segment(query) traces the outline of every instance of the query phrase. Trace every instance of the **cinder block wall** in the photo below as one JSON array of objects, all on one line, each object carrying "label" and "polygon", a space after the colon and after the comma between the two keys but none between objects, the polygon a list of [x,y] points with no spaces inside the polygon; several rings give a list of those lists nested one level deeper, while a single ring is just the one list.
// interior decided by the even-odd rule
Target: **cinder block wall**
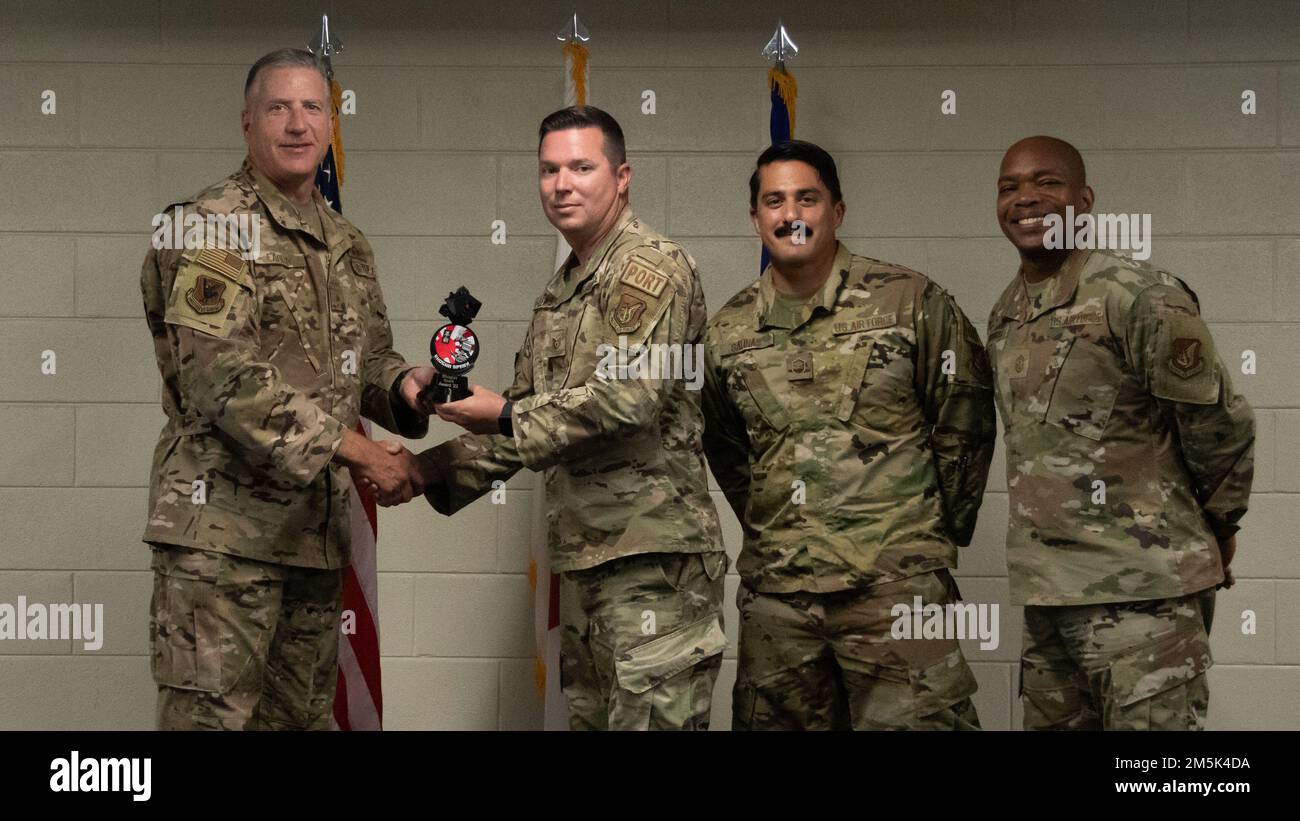
[{"label": "cinder block wall", "polygon": [[[504,386],[534,298],[548,278],[555,242],[535,195],[535,127],[562,99],[561,53],[553,35],[574,5],[522,1],[262,3],[238,0],[212,5],[109,1],[0,4],[0,601],[104,602],[109,635],[96,654],[66,641],[0,643],[0,728],[147,728],[153,723],[146,640],[150,580],[142,532],[150,455],[162,419],[158,380],[137,286],[153,213],[237,168],[243,153],[237,121],[246,66],[269,49],[306,43],[325,10],[346,46],[335,67],[358,106],[343,122],[347,159],[344,212],[372,238],[400,352],[422,361],[439,297],[463,282],[484,299],[480,334],[489,352],[475,373],[486,385]],[[1085,153],[1100,209],[1153,214],[1155,263],[1182,275],[1198,292],[1224,360],[1236,368],[1245,349],[1257,353],[1258,374],[1233,376],[1258,412],[1256,493],[1240,539],[1236,589],[1221,595],[1213,638],[1213,728],[1300,728],[1300,356],[1300,7],[1293,2],[964,2],[858,3],[805,0],[794,14],[781,2],[577,2],[592,35],[591,101],[618,116],[628,134],[635,210],[696,255],[713,309],[754,276],[758,250],[746,214],[746,177],[766,139],[765,63],[758,53],[782,15],[800,49],[797,135],[824,144],[839,159],[848,211],[843,237],[858,252],[915,266],[949,288],[980,328],[1016,263],[993,218],[999,154],[1014,139],[1041,131],[1071,139]],[[538,493],[533,475],[511,481],[506,505],[478,504],[447,520],[419,501],[381,514],[379,556],[387,725],[392,728],[533,728],[541,719],[531,680],[531,597],[526,575]],[[1008,502],[1000,452],[973,547],[963,550],[959,581],[968,600],[1002,602],[1002,646],[993,652],[967,647],[981,685],[976,701],[986,728],[1018,728],[1019,613],[1008,606],[1003,542]],[[734,647],[715,692],[715,726],[728,728]],[[740,529],[718,495],[733,558]],[[940,115],[941,93],[957,92],[957,115]],[[57,375],[41,375],[40,356],[57,352]],[[488,239],[495,219],[507,223],[506,245]],[[1257,94],[1257,114],[1241,114],[1244,89]],[[1256,613],[1258,633],[1242,635],[1244,610]],[[43,91],[56,92],[56,114],[41,113]],[[422,448],[454,433],[437,422]],[[643,91],[655,92],[656,114],[641,113]]]}]

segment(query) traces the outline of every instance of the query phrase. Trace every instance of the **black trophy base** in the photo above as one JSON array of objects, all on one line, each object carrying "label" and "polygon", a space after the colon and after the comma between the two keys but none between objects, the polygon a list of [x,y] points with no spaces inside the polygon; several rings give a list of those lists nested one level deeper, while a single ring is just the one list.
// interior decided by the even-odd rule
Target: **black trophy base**
[{"label": "black trophy base", "polygon": [[456,377],[439,375],[429,385],[422,389],[419,395],[420,401],[426,406],[433,406],[458,401],[472,396],[467,378],[462,376]]}]

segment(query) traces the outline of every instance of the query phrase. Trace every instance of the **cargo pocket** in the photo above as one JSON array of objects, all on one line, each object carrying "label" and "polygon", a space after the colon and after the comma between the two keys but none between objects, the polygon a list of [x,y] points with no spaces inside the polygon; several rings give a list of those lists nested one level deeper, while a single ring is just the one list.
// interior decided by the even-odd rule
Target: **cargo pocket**
[{"label": "cargo pocket", "polygon": [[217,693],[221,690],[220,654],[216,636],[210,629],[210,621],[199,616],[209,609],[216,582],[218,559],[214,555],[176,549],[156,549],[153,557],[154,583],[150,613],[151,668],[155,682],[160,686]]},{"label": "cargo pocket", "polygon": [[1103,718],[1104,729],[1153,730],[1180,730],[1203,729],[1208,705],[1208,689],[1205,674],[1213,664],[1207,637],[1201,629],[1173,633],[1114,659],[1105,672]]},{"label": "cargo pocket", "polygon": [[181,548],[155,549],[153,564],[155,576],[150,618],[151,666],[156,683],[163,686],[218,694],[229,692],[243,676],[250,664],[264,662],[278,614],[282,581],[272,577],[266,566],[232,559],[225,555]]},{"label": "cargo pocket", "polygon": [[727,640],[718,615],[714,614],[658,638],[619,653],[615,660],[615,671],[619,693],[615,697],[616,706],[610,717],[610,729],[707,729],[713,684]]},{"label": "cargo pocket", "polygon": [[958,647],[947,654],[926,664],[901,665],[880,660],[874,662],[837,656],[849,694],[854,730],[895,730],[925,728],[938,728],[936,722],[942,722],[941,713],[972,695],[977,689],[976,681]]},{"label": "cargo pocket", "polygon": [[931,716],[972,696],[977,691],[978,686],[973,674],[960,649],[955,649],[945,657],[927,667],[909,670],[909,678],[915,702],[915,715],[920,718]]},{"label": "cargo pocket", "polygon": [[1096,712],[1091,706],[1087,690],[1073,680],[1072,674],[1049,670],[1027,670],[1023,658],[1020,663],[1018,697],[1022,699],[1023,711],[1023,729],[1029,731],[1095,729]]}]

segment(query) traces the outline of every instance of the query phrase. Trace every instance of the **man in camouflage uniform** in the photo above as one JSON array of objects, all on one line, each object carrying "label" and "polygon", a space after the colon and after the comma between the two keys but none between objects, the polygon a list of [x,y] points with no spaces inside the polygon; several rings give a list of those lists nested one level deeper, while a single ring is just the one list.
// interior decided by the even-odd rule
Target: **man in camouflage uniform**
[{"label": "man in camouflage uniform", "polygon": [[960,596],[948,570],[956,566],[957,546],[970,544],[992,454],[995,426],[990,380],[978,335],[949,294],[917,271],[855,255],[834,237],[845,211],[834,161],[823,149],[804,141],[773,145],[760,156],[750,184],[752,221],[773,261],[758,280],[738,293],[711,319],[706,333],[705,446],[713,473],[742,525],[739,668],[733,698],[734,729],[977,729],[978,719],[970,698],[977,686],[955,637],[894,639],[897,608],[954,603]]},{"label": "man in camouflage uniform", "polygon": [[545,471],[552,569],[561,574],[561,680],[574,729],[707,729],[712,691],[725,645],[721,605],[726,564],[700,443],[702,423],[698,394],[681,379],[636,378],[602,367],[607,349],[652,344],[692,347],[700,341],[707,315],[695,264],[681,247],[642,224],[627,205],[630,176],[621,129],[609,114],[591,107],[573,107],[547,116],[540,129],[539,162],[541,200],[546,215],[574,249],[538,300],[522,347],[516,355],[514,382],[503,396],[476,385],[470,398],[436,407],[438,415],[471,431],[419,455],[426,469],[426,498],[440,513],[453,514],[522,468]]},{"label": "man in camouflage uniform", "polygon": [[1052,249],[1045,239],[1046,214],[1090,213],[1093,200],[1082,159],[1072,146],[1052,137],[1032,137],[1014,144],[1002,159],[996,212],[1003,232],[1020,252],[1021,268],[992,311],[988,328],[989,352],[1006,439],[1010,512],[1007,554],[1013,603],[1026,605],[1020,680],[1026,729],[1202,729],[1209,703],[1205,672],[1212,664],[1208,642],[1216,585],[1224,583],[1253,476],[1254,416],[1244,399],[1235,393],[1190,289],[1171,274],[1105,251]]},{"label": "man in camouflage uniform", "polygon": [[258,220],[255,232],[196,237],[187,247],[170,247],[171,226],[164,220],[141,270],[144,306],[163,382],[162,403],[167,416],[153,459],[149,520],[143,537],[153,548],[154,589],[151,609],[152,671],[159,688],[158,723],[161,729],[328,728],[335,687],[342,571],[350,562],[349,467],[372,481],[386,500],[410,499],[418,481],[413,454],[392,454],[354,431],[359,412],[403,436],[422,437],[428,426],[415,397],[433,368],[414,368],[395,353],[370,246],[360,232],[324,202],[313,186],[315,171],[329,144],[332,115],[327,81],[309,53],[288,48],[265,56],[249,72],[242,123],[249,155],[239,172],[178,205],[182,222],[232,216]]}]

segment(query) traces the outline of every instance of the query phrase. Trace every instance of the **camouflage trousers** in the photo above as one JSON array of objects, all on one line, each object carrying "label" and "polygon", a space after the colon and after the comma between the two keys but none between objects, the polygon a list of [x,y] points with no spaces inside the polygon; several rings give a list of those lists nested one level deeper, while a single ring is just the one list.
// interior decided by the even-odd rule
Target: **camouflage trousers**
[{"label": "camouflage trousers", "polygon": [[1025,730],[1204,730],[1209,695],[1205,672],[1212,665],[1208,637],[1213,616],[1215,589],[1176,598],[1080,606],[1025,606],[1020,681]]},{"label": "camouflage trousers", "polygon": [[779,730],[980,729],[977,714],[970,697],[978,687],[956,639],[893,639],[894,605],[913,606],[916,595],[926,604],[944,604],[959,600],[956,585],[945,569],[864,588],[830,593],[760,593],[742,585],[737,593],[741,625],[738,674],[733,693],[733,730]]},{"label": "camouflage trousers", "polygon": [[159,688],[158,729],[329,729],[336,682],[342,572],[268,564],[229,555],[172,546],[155,546],[153,557],[154,582],[150,623],[153,676]]},{"label": "camouflage trousers", "polygon": [[642,554],[615,559],[589,569],[562,573],[560,585],[561,653],[561,687],[568,700],[571,730],[708,730],[712,694],[726,642],[722,624],[723,589],[727,558],[725,552]]}]

